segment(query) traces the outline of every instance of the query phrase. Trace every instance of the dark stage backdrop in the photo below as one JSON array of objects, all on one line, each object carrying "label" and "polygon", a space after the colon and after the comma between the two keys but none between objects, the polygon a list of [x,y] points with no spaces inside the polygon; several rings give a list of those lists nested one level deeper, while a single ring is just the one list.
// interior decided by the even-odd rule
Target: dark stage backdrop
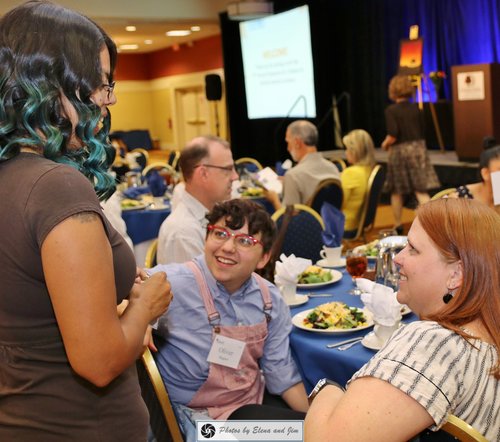
[{"label": "dark stage backdrop", "polygon": [[[380,145],[385,135],[384,108],[388,105],[387,88],[389,80],[397,71],[400,39],[408,38],[409,26],[418,23],[424,42],[423,64],[425,73],[441,69],[447,74],[441,98],[449,98],[451,94],[450,74],[452,65],[500,62],[500,0],[294,0],[274,0],[275,13],[306,4],[310,8],[311,28],[318,116],[313,122],[318,125],[321,121],[319,150],[334,149],[333,121],[331,116],[332,98],[346,92],[351,96],[351,116],[347,117],[345,100],[338,105],[343,132],[356,128],[366,129],[372,136],[376,145]],[[224,12],[220,17],[222,35],[227,105],[230,134],[234,157],[253,156],[267,166],[288,158],[284,139],[286,127],[292,120],[286,119],[271,119],[251,120],[247,118],[238,23],[229,20]]]}]

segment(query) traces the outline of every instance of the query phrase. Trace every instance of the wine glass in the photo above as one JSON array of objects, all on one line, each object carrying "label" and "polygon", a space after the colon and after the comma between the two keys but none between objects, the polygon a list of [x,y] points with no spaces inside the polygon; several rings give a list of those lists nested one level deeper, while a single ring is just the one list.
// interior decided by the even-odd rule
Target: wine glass
[{"label": "wine glass", "polygon": [[380,229],[378,233],[379,239],[380,240],[381,240],[387,237],[396,236],[398,235],[396,229],[392,228],[387,228],[385,229]]},{"label": "wine glass", "polygon": [[356,295],[361,295],[362,290],[357,287],[355,283],[355,279],[363,276],[367,269],[368,264],[368,260],[366,255],[364,251],[360,249],[354,249],[352,250],[348,250],[346,254],[346,268],[352,278],[352,280],[355,285],[355,287],[348,292],[349,294]]}]

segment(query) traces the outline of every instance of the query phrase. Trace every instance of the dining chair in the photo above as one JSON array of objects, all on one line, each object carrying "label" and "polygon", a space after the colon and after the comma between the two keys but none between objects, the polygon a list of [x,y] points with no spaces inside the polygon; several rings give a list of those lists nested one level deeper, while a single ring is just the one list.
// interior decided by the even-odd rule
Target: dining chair
[{"label": "dining chair", "polygon": [[321,208],[324,202],[328,202],[340,210],[342,206],[343,198],[343,192],[340,179],[330,178],[321,181],[317,186],[313,194],[306,204],[315,210],[316,212],[321,213]]},{"label": "dining chair", "polygon": [[149,160],[149,154],[147,150],[142,148],[135,148],[128,153],[132,154],[136,154],[135,157],[136,161],[143,170],[148,164]]},{"label": "dining chair", "polygon": [[183,442],[184,440],[180,429],[166,388],[155,361],[150,350],[146,347],[141,357],[141,361],[137,361],[137,368],[139,381],[141,389],[141,393],[148,409],[150,416],[150,426],[157,442]]},{"label": "dining chair", "polygon": [[347,166],[346,162],[343,159],[339,158],[331,158],[330,161],[336,166],[340,173],[341,172],[347,167]]},{"label": "dining chair", "polygon": [[253,158],[249,157],[241,157],[243,158],[236,159],[234,162],[237,169],[245,169],[249,172],[256,172],[262,170],[263,168],[262,164],[257,160]]},{"label": "dining chair", "polygon": [[447,421],[440,430],[453,436],[457,438],[462,442],[472,442],[476,441],[481,442],[487,442],[487,439],[480,433],[470,425],[461,419],[453,415],[449,415]]},{"label": "dining chair", "polygon": [[179,174],[174,167],[169,164],[165,162],[154,162],[145,167],[142,172],[142,182],[146,181],[146,177],[152,170],[156,170],[166,179],[167,185],[172,184],[176,184],[179,179]]},{"label": "dining chair", "polygon": [[282,207],[272,215],[272,219],[276,222],[279,234],[283,234],[280,230],[282,227],[286,229],[281,246],[281,250],[275,252],[278,257],[282,253],[288,256],[293,254],[297,257],[310,259],[315,263],[321,258],[320,253],[323,246],[323,241],[322,234],[325,228],[325,225],[320,215],[313,208],[300,204],[295,204],[287,223],[283,223],[286,207]]},{"label": "dining chair", "polygon": [[167,163],[175,169],[173,170],[179,171],[178,164],[178,163],[180,156],[180,151],[178,150],[174,150],[170,152],[167,161]]},{"label": "dining chair", "polygon": [[457,192],[457,189],[455,188],[447,188],[438,192],[431,197],[431,200],[436,200]]},{"label": "dining chair", "polygon": [[145,268],[151,268],[157,265],[157,256],[158,240],[157,238],[153,240],[153,241],[149,246],[146,253],[145,260]]},{"label": "dining chair", "polygon": [[354,241],[360,239],[366,242],[366,233],[372,229],[381,193],[385,178],[385,174],[381,165],[376,165],[373,169],[368,180],[367,190],[363,204],[359,221],[358,227],[352,235],[346,235],[346,231],[344,234],[344,239],[348,241]]}]

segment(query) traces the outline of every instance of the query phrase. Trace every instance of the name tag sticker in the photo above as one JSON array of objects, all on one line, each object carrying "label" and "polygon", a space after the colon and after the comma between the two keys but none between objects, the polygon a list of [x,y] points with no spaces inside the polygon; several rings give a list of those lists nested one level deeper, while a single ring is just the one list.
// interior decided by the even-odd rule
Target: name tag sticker
[{"label": "name tag sticker", "polygon": [[246,344],[245,342],[219,335],[216,335],[206,361],[235,369],[238,367],[244,349]]}]

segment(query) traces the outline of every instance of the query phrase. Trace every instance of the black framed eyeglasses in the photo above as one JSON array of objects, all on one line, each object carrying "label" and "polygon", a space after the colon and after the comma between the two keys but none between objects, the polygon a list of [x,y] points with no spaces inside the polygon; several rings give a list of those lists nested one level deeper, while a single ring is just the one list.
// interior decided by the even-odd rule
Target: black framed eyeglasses
[{"label": "black framed eyeglasses", "polygon": [[202,163],[204,164],[199,164],[194,167],[195,168],[201,167],[202,166],[210,168],[213,168],[225,171],[231,173],[236,170],[234,164],[230,166],[220,166],[208,164],[206,164]]},{"label": "black framed eyeglasses", "polygon": [[112,82],[108,84],[105,83],[101,85],[102,89],[106,91],[108,101],[111,97],[112,92],[113,93],[116,83],[114,80],[113,82]]},{"label": "black framed eyeglasses", "polygon": [[225,227],[209,224],[207,228],[211,236],[214,240],[218,242],[223,243],[227,241],[232,237],[234,238],[234,242],[237,248],[245,249],[249,249],[257,244],[264,246],[260,240],[256,239],[250,235],[241,233],[235,233],[228,231]]}]

